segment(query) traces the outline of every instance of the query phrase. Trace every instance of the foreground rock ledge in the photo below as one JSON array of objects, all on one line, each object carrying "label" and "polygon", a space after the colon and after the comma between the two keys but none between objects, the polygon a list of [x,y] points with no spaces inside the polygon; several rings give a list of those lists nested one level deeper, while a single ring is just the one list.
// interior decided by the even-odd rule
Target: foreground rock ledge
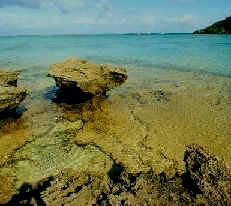
[{"label": "foreground rock ledge", "polygon": [[[152,170],[136,174],[127,172],[126,165],[118,164],[109,156],[94,145],[86,145],[82,147],[76,147],[70,143],[62,152],[68,148],[73,151],[66,156],[57,155],[59,161],[64,158],[67,161],[65,165],[59,164],[59,170],[53,169],[53,173],[36,173],[34,169],[40,165],[44,168],[44,164],[35,164],[40,158],[35,158],[38,154],[36,151],[41,142],[40,138],[36,138],[36,142],[30,143],[20,152],[25,151],[17,157],[27,157],[25,160],[13,162],[16,174],[9,174],[9,170],[3,171],[0,175],[1,179],[7,177],[7,182],[0,182],[0,189],[4,190],[0,193],[0,204],[10,205],[46,205],[50,206],[57,205],[100,205],[98,206],[107,205],[111,206],[118,205],[186,205],[184,206],[193,205],[230,205],[231,199],[230,168],[221,160],[198,145],[189,145],[186,150],[184,155],[185,169],[185,173],[181,175],[176,173],[174,177],[168,177],[165,172],[156,175]],[[9,184],[9,178],[16,176],[18,177],[10,181],[18,181],[20,178],[28,181],[18,185],[18,189],[12,189],[6,188]],[[45,158],[47,158],[61,145],[51,144],[53,146],[44,149],[50,154]],[[58,126],[54,131],[58,139],[63,137]],[[79,121],[77,128],[79,129],[83,126]],[[6,194],[7,198],[4,196],[1,200],[1,194]],[[41,179],[36,178],[36,175],[41,175]],[[30,157],[34,160],[32,162],[28,161]],[[24,154],[30,151],[27,156]],[[62,144],[67,143],[57,141]],[[31,150],[33,152],[31,157]],[[51,147],[53,151],[50,151]]]},{"label": "foreground rock ledge", "polygon": [[57,87],[64,89],[80,89],[80,91],[94,95],[100,95],[104,94],[108,91],[120,85],[127,79],[128,75],[126,70],[121,68],[105,65],[101,65],[89,63],[85,60],[81,60],[74,58],[72,58],[57,64],[51,65],[48,75],[49,77],[53,77],[55,79]]},{"label": "foreground rock ledge", "polygon": [[20,73],[15,72],[1,71],[0,74],[0,113],[7,112],[16,108],[25,98],[27,94],[27,90],[20,88],[17,87],[18,74]]}]

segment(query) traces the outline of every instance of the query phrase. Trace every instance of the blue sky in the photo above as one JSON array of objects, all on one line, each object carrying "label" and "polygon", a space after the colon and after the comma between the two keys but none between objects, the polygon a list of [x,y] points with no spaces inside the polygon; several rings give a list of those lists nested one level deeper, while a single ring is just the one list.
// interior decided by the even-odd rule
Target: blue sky
[{"label": "blue sky", "polygon": [[143,0],[0,0],[0,35],[31,34],[71,34],[75,33],[79,34],[112,33],[143,32],[191,32],[197,29],[202,28],[218,20],[231,15],[231,0]]}]

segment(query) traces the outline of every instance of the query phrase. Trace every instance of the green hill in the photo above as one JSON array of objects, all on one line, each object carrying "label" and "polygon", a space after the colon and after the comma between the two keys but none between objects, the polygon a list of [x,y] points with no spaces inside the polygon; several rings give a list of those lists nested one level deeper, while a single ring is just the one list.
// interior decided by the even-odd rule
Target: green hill
[{"label": "green hill", "polygon": [[231,34],[231,16],[223,20],[219,21],[215,23],[210,26],[209,26],[204,29],[198,30],[192,33],[195,34]]}]

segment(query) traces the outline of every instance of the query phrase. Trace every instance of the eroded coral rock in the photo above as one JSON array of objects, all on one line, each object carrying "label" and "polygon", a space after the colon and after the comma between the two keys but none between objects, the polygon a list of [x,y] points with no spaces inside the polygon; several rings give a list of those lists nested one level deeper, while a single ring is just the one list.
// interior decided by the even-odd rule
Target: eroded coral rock
[{"label": "eroded coral rock", "polygon": [[224,161],[220,160],[215,156],[211,154],[207,151],[201,147],[194,144],[187,147],[184,158],[186,169],[186,175],[190,178],[192,183],[198,187],[201,192],[203,197],[209,205],[228,205],[231,201],[231,177],[230,170],[224,162]]},{"label": "eroded coral rock", "polygon": [[49,71],[48,76],[54,78],[56,82],[56,85],[62,89],[72,89],[74,88],[79,89],[83,92],[92,94],[93,95],[99,95],[104,94],[111,89],[120,85],[126,80],[128,76],[126,70],[118,67],[114,67],[106,65],[101,65],[89,63],[85,60],[80,60],[73,58],[60,63],[52,65]]},{"label": "eroded coral rock", "polygon": [[[36,205],[40,203],[44,205],[230,205],[230,172],[228,167],[220,160],[199,146],[195,145],[188,146],[185,152],[185,160],[186,172],[182,175],[176,174],[172,177],[167,176],[165,172],[158,174],[152,171],[136,173],[127,172],[126,165],[116,163],[112,156],[102,151],[99,146],[89,144],[79,148],[74,158],[68,159],[64,158],[67,164],[63,164],[60,158],[56,162],[50,161],[51,165],[48,168],[43,160],[40,172],[33,171],[39,164],[34,161],[41,161],[40,157],[35,159],[35,155],[39,155],[42,157],[40,153],[36,152],[37,144],[41,145],[42,141],[36,138],[36,141],[28,145],[30,151],[34,151],[28,157],[24,156],[24,160],[32,157],[34,164],[23,165],[20,170],[19,164],[15,167],[18,172],[11,176],[16,178],[11,180],[18,182],[20,178],[24,179],[18,187],[17,191],[7,187],[4,192],[11,192],[12,198],[2,199],[9,205],[18,205],[22,202],[28,205]],[[54,129],[48,137],[46,141],[51,140],[51,136],[59,134],[59,130]],[[54,150],[50,152],[51,146],[46,151],[49,159],[50,154],[57,154]],[[6,170],[4,176],[10,176],[9,170]],[[31,174],[23,174],[26,168]],[[68,146],[77,147],[70,142]],[[73,157],[73,152],[68,155]],[[64,127],[65,131],[70,127]],[[69,149],[65,152],[69,153]]]},{"label": "eroded coral rock", "polygon": [[18,73],[16,72],[2,72],[1,70],[0,75],[0,113],[3,112],[7,112],[11,110],[16,108],[25,98],[27,94],[27,90],[20,88],[17,87]]}]

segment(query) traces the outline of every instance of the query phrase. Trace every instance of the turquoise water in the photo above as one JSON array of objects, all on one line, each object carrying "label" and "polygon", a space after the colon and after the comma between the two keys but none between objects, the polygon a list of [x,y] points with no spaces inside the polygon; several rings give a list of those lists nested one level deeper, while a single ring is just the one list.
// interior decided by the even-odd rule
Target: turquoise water
[{"label": "turquoise water", "polygon": [[202,35],[180,34],[159,34],[154,35],[70,35],[48,36],[22,36],[0,37],[0,68],[4,67],[22,71],[24,78],[41,77],[47,73],[47,67],[51,64],[70,56],[76,56],[96,61],[96,62],[117,64],[132,68],[132,67],[149,68],[173,69],[185,71],[199,71],[213,73],[221,75],[231,75],[231,35]]}]

